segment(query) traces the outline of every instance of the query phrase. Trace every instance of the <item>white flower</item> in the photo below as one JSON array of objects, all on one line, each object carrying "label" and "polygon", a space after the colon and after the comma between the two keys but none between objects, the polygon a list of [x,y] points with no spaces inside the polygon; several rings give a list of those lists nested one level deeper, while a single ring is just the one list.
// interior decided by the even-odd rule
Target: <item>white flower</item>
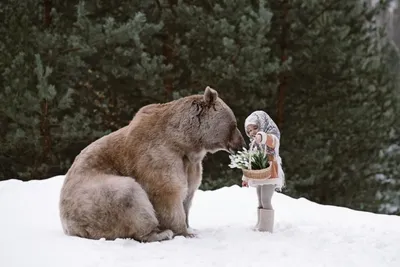
[{"label": "white flower", "polygon": [[238,151],[237,154],[231,155],[229,157],[231,161],[231,162],[229,165],[230,168],[234,168],[247,169],[249,166],[249,157],[251,157],[252,159],[254,152],[252,151],[250,151],[245,148],[244,147],[242,151]]}]

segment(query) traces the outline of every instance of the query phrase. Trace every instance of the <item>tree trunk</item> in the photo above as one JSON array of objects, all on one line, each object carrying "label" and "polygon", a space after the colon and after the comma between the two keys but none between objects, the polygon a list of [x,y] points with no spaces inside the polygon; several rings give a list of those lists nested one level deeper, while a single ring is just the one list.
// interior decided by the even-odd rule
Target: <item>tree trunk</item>
[{"label": "tree trunk", "polygon": [[[49,105],[48,100],[44,98],[40,103],[41,107],[40,126],[40,131],[42,138],[42,162],[45,161],[50,153],[51,149],[51,143],[52,143],[50,130],[49,113]],[[47,28],[51,23],[51,0],[44,0],[44,23]]]},{"label": "tree trunk", "polygon": [[49,26],[50,25],[52,20],[51,15],[51,8],[52,8],[51,4],[51,0],[44,0],[44,24],[45,26]]},{"label": "tree trunk", "polygon": [[[166,30],[163,42],[163,54],[165,58],[163,63],[167,65],[172,63],[173,59],[173,37],[174,35],[170,33],[172,29],[170,25],[166,25]],[[172,75],[167,74],[164,78],[164,85],[166,96],[167,101],[169,101],[173,99],[172,94],[174,90],[173,85],[173,80]],[[168,0],[166,1],[170,9],[173,16],[176,17],[177,15],[174,9],[177,4],[178,0]]]},{"label": "tree trunk", "polygon": [[[172,60],[172,49],[170,45],[169,36],[167,33],[165,37],[164,36],[163,47],[163,54],[165,58],[164,60],[164,64],[169,65],[167,64],[171,64]],[[163,79],[166,97],[167,102],[168,101],[172,100],[173,85],[173,81],[169,74],[167,73],[164,77],[164,79]]]},{"label": "tree trunk", "polygon": [[[289,27],[288,18],[289,6],[288,0],[283,0],[282,5],[281,26],[281,34],[279,43],[281,54],[281,64],[283,64],[287,61],[288,57],[287,44],[288,46],[288,33]],[[282,129],[284,120],[284,105],[285,95],[287,87],[287,76],[284,70],[279,75],[278,95],[277,108],[277,123],[279,128]]]},{"label": "tree trunk", "polygon": [[43,155],[42,153],[43,160],[47,159],[48,156],[51,150],[51,140],[50,127],[48,109],[48,101],[44,98],[41,102],[41,109],[40,128],[40,132],[42,137],[43,143]]}]

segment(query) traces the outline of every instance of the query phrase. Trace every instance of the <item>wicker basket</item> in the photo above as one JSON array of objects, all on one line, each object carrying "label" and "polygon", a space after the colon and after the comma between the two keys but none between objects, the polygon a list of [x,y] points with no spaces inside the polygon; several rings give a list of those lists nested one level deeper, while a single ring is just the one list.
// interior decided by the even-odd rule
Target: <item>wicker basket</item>
[{"label": "wicker basket", "polygon": [[[271,168],[270,166],[266,168],[262,169],[252,170],[251,167],[251,156],[249,153],[249,169],[242,169],[243,174],[246,178],[251,179],[260,179],[262,180],[267,179],[271,177]],[[250,151],[252,151],[254,146],[255,141],[253,141],[250,146]],[[264,153],[266,156],[266,149],[264,146]]]},{"label": "wicker basket", "polygon": [[266,167],[268,168],[256,170],[246,169],[242,169],[243,174],[246,178],[251,179],[266,179],[270,178],[271,174],[270,174],[271,172],[270,167]]}]

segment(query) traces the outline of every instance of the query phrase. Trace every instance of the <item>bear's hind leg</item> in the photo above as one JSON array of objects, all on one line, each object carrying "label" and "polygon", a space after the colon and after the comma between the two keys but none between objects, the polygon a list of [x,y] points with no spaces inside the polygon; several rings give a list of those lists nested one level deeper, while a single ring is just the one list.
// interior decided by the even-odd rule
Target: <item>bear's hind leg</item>
[{"label": "bear's hind leg", "polygon": [[147,242],[166,240],[171,238],[172,234],[172,230],[160,232],[159,228],[159,223],[152,205],[147,194],[143,189],[133,178],[127,177],[102,175],[97,177],[96,182],[86,183],[81,183],[79,188],[74,191],[71,190],[63,193],[61,201],[61,216],[63,228],[66,234],[92,239],[97,239],[104,238],[108,240],[114,240],[117,238],[131,238],[138,241]]},{"label": "bear's hind leg", "polygon": [[171,230],[167,229],[161,232],[159,228],[159,223],[154,210],[153,206],[150,201],[147,194],[136,181],[133,181],[131,189],[126,192],[125,199],[121,201],[125,207],[129,208],[126,213],[127,217],[121,219],[123,219],[125,227],[123,228],[128,228],[132,238],[139,241],[144,242],[155,242],[160,241],[169,240],[173,238],[173,233]]}]

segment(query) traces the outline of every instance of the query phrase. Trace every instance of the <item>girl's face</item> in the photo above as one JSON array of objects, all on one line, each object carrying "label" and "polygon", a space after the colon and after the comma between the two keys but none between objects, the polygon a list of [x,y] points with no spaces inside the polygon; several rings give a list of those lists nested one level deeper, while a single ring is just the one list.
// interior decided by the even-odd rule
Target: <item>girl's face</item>
[{"label": "girl's face", "polygon": [[253,124],[249,124],[246,129],[246,131],[249,135],[250,136],[253,138],[254,138],[258,131],[258,126]]}]

